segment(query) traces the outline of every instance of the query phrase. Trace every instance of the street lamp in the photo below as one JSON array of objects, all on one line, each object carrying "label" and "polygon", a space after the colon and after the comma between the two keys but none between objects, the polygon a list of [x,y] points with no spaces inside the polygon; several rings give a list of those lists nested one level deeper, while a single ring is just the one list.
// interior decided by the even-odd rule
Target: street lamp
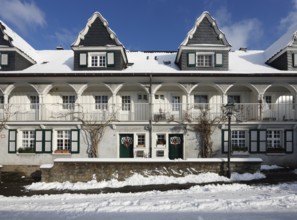
[{"label": "street lamp", "polygon": [[228,119],[228,166],[227,177],[230,178],[231,176],[230,158],[231,154],[231,118],[233,114],[234,109],[234,105],[233,103],[229,103],[224,106],[224,107],[226,110],[226,115]]}]

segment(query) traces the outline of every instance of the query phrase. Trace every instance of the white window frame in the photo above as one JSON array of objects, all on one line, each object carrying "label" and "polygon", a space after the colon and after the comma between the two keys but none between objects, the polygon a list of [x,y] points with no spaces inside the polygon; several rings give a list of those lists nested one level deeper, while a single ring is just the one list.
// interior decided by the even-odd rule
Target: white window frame
[{"label": "white window frame", "polygon": [[221,53],[216,53],[215,56],[215,65],[218,66],[223,66],[223,54]]},{"label": "white window frame", "polygon": [[76,98],[74,95],[63,95],[62,97],[63,109],[67,109],[65,110],[70,109],[68,110],[74,109]]},{"label": "white window frame", "polygon": [[172,111],[179,111],[181,110],[181,106],[182,102],[181,103],[181,98],[180,96],[172,95]]},{"label": "white window frame", "polygon": [[[266,141],[267,147],[268,148],[277,148],[282,147],[280,148],[285,148],[284,143],[284,130],[280,129],[270,129],[266,131],[266,137],[267,143]],[[274,135],[279,135],[279,137],[278,137]],[[277,134],[278,133],[280,134]]]},{"label": "white window frame", "polygon": [[22,133],[22,146],[23,148],[27,148],[34,149],[35,147],[35,130],[23,130]]},{"label": "white window frame", "polygon": [[[200,67],[205,68],[214,67],[214,57],[215,53],[213,52],[197,52],[196,55],[196,67]],[[211,57],[211,61],[210,65],[205,65],[207,64],[206,61],[206,56],[210,56]],[[203,56],[203,65],[199,65],[198,58],[199,56]]]},{"label": "white window frame", "polygon": [[60,150],[69,150],[70,152],[71,148],[71,130],[57,130],[57,149]]},{"label": "white window frame", "polygon": [[131,96],[125,95],[123,96],[122,97],[122,111],[130,111],[131,109]]},{"label": "white window frame", "polygon": [[139,147],[142,146],[140,147],[145,147],[145,143],[146,139],[145,134],[137,134],[137,146]]},{"label": "white window frame", "polygon": [[31,110],[35,110],[39,109],[39,96],[35,95],[33,95],[29,97],[30,99],[30,108]]},{"label": "white window frame", "polygon": [[102,110],[107,110],[108,106],[108,96],[106,95],[96,95],[95,97],[94,95],[95,103],[95,109]]},{"label": "white window frame", "polygon": [[[107,66],[107,56],[106,52],[98,52],[94,53],[89,53],[89,58],[88,67],[96,68],[97,67],[106,68]],[[92,63],[93,58],[95,58],[96,56],[97,61],[96,65]],[[103,59],[102,61],[100,60]]]},{"label": "white window frame", "polygon": [[245,148],[247,145],[247,132],[244,130],[232,130],[231,133],[231,144],[232,148],[234,147]]},{"label": "white window frame", "polygon": [[[204,94],[194,94],[194,105],[194,109],[207,109],[208,107],[209,102],[208,95]],[[201,102],[201,100],[199,100],[199,97],[203,97],[205,98],[206,96],[206,102]],[[197,97],[198,100],[195,99]],[[197,101],[199,102],[196,102]]]}]

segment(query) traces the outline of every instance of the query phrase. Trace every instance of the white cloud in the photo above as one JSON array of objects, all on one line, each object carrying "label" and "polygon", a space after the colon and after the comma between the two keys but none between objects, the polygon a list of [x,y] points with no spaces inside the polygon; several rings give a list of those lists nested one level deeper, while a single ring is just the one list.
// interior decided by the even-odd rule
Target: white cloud
[{"label": "white cloud", "polygon": [[293,5],[292,9],[287,16],[281,19],[279,27],[282,30],[288,30],[297,29],[297,0],[292,0],[292,5]]},{"label": "white cloud", "polygon": [[17,0],[0,0],[0,16],[3,20],[11,23],[16,26],[17,29],[24,33],[26,33],[28,29],[34,28],[38,26],[42,26],[46,25],[45,16],[41,9],[33,2]]},{"label": "white cloud", "polygon": [[58,41],[58,45],[56,46],[63,46],[65,48],[69,47],[75,40],[76,40],[78,31],[71,31],[67,29],[62,29],[58,32],[55,32],[54,36],[51,37]]},{"label": "white cloud", "polygon": [[225,33],[227,39],[232,46],[232,47],[235,51],[241,47],[248,47],[259,40],[263,35],[262,27],[261,29],[262,24],[259,20],[255,18],[247,19],[235,22],[232,21],[232,17],[231,13],[229,13],[227,9],[223,7],[218,10],[215,14],[216,19],[219,24],[220,29]]}]

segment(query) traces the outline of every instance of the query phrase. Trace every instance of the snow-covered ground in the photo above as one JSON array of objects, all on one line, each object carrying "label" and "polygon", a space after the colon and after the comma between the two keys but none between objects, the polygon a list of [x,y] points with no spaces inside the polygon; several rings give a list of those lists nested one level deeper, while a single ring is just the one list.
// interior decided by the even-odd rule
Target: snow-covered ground
[{"label": "snow-covered ground", "polygon": [[[136,174],[122,183],[116,180],[99,182],[96,181],[95,175],[93,180],[87,183],[36,183],[26,187],[30,190],[66,189],[77,190],[94,188],[115,187],[121,187],[129,185],[140,185],[167,183],[188,183],[227,182],[224,184],[210,184],[202,186],[195,186],[187,190],[175,190],[163,192],[155,191],[136,193],[83,194],[36,195],[31,197],[8,197],[0,196],[0,220],[20,219],[25,220],[53,220],[83,219],[86,220],[93,219],[150,220],[181,219],[206,220],[219,219],[246,220],[255,219],[264,220],[268,219],[273,220],[295,220],[297,215],[297,183],[270,185],[248,185],[244,183],[235,183],[235,181],[244,181],[253,179],[266,178],[262,173],[248,174],[242,174],[232,173],[231,180],[213,173],[202,174],[176,178],[163,176],[153,177],[144,177]],[[279,167],[263,167],[263,169],[279,169]],[[295,175],[293,171],[291,175]]]},{"label": "snow-covered ground", "polygon": [[11,219],[34,220],[40,219],[44,220],[91,219],[115,219],[128,220],[140,219],[147,220],[152,219],[156,220],[165,219],[190,219],[197,220],[218,219],[251,220],[249,219],[295,220],[297,215],[297,183],[268,186],[251,186],[244,184],[232,183],[234,184],[196,186],[186,190],[178,190],[163,192],[155,191],[140,193],[126,193],[94,194],[90,195],[82,194],[72,194],[50,195],[27,197],[0,197],[0,219],[7,220]]}]

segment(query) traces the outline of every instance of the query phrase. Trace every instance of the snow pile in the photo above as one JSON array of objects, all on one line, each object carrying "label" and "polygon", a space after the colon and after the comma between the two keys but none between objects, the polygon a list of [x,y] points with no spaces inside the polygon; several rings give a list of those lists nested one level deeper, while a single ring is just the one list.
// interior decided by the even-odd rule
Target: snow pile
[{"label": "snow pile", "polygon": [[239,181],[248,181],[254,179],[258,179],[265,178],[265,175],[260,173],[250,174],[246,173],[244,174],[232,173],[231,180],[223,176],[213,173],[204,173],[197,175],[188,175],[184,177],[177,177],[158,175],[160,176],[151,176],[145,177],[139,174],[135,174],[124,181],[119,181],[114,179],[107,181],[102,181],[98,182],[94,177],[91,181],[85,183],[81,182],[72,183],[68,182],[64,182],[62,183],[58,182],[44,183],[45,182],[32,183],[31,185],[24,187],[28,190],[53,190],[51,189],[60,190],[84,190],[91,189],[114,188],[119,188],[127,186],[157,185],[162,184],[179,184],[194,183],[198,184],[203,183],[222,182]]},{"label": "snow pile", "polygon": [[270,170],[279,169],[283,169],[283,167],[276,165],[261,165],[261,170]]}]

